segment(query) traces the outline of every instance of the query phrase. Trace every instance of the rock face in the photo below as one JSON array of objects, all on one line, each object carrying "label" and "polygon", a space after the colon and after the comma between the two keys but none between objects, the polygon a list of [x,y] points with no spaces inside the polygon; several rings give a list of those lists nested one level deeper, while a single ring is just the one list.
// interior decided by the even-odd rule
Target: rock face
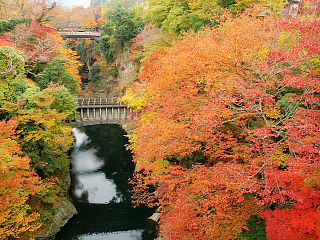
[{"label": "rock face", "polygon": [[77,214],[77,211],[73,204],[68,200],[67,199],[63,199],[60,206],[59,207],[55,209],[55,213],[54,216],[49,223],[45,226],[47,230],[43,232],[38,235],[38,239],[47,240],[53,240],[55,236],[60,230],[68,221],[70,219],[76,214]]},{"label": "rock face", "polygon": [[[123,96],[124,90],[138,75],[139,63],[130,58],[130,50],[126,49],[123,49],[117,53],[116,58],[114,62],[109,64],[105,62],[105,66],[102,66],[102,78],[94,82],[93,91],[94,96],[113,97]],[[110,75],[110,71],[116,71],[115,75],[111,74]],[[89,82],[88,86],[89,90],[91,87]]]},{"label": "rock face", "polygon": [[117,80],[120,90],[120,91],[133,81],[133,79],[137,77],[138,74],[139,64],[132,59],[130,57],[130,51],[124,49],[124,50],[118,53],[115,63],[118,68],[118,72],[119,72]]}]

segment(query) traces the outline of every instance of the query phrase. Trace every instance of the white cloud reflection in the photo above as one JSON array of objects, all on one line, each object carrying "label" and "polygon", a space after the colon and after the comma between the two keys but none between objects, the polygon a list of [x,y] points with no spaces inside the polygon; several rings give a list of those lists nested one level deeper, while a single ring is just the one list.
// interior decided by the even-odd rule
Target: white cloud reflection
[{"label": "white cloud reflection", "polygon": [[91,203],[96,204],[106,204],[112,201],[118,203],[122,201],[122,197],[117,194],[117,190],[116,186],[113,181],[114,180],[107,179],[105,173],[93,173],[95,174],[81,175],[76,175],[76,184],[74,192],[75,196],[80,200]]},{"label": "white cloud reflection", "polygon": [[142,240],[142,234],[144,230],[132,230],[130,231],[123,231],[106,233],[94,234],[83,235],[79,237],[78,236],[78,240]]}]

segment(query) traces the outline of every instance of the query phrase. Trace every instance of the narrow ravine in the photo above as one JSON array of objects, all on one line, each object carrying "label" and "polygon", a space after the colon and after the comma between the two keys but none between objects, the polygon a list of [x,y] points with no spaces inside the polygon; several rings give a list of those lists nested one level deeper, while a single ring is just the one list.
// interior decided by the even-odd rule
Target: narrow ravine
[{"label": "narrow ravine", "polygon": [[153,209],[141,208],[134,208],[130,201],[130,186],[128,182],[133,173],[134,169],[131,153],[125,149],[125,145],[128,143],[123,130],[118,125],[96,125],[86,127],[82,129],[74,128],[73,133],[76,139],[71,157],[72,171],[72,183],[70,192],[78,212],[57,235],[55,240],[154,240],[156,232],[154,226],[146,219],[153,213]]}]

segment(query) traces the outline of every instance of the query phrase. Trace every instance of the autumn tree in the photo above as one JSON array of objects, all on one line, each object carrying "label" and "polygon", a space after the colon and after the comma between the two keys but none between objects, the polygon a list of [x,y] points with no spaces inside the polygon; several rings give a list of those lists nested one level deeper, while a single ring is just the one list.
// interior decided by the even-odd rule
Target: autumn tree
[{"label": "autumn tree", "polygon": [[22,23],[31,22],[32,19],[30,18],[24,18],[20,19],[9,19],[1,20],[0,23],[0,34],[4,34],[2,33],[7,32],[13,30],[15,26]]},{"label": "autumn tree", "polygon": [[[296,19],[281,19],[276,22],[277,30],[280,36],[280,40],[275,50],[270,54],[269,63],[261,67],[270,77],[276,74],[278,78],[274,80],[278,93],[275,99],[281,107],[281,114],[278,118],[278,124],[271,126],[274,132],[278,132],[283,142],[276,149],[270,150],[272,162],[278,159],[269,171],[267,177],[268,183],[265,194],[265,201],[277,207],[273,210],[269,210],[265,213],[268,234],[271,239],[280,239],[286,237],[290,239],[317,239],[320,235],[318,222],[319,192],[319,164],[319,146],[318,142],[319,136],[319,99],[319,66],[318,61],[320,54],[319,47],[319,40],[316,36],[320,33],[320,26],[318,18],[305,19],[301,17]],[[283,228],[274,227],[281,223]]]},{"label": "autumn tree", "polygon": [[[76,52],[66,48],[64,45],[65,44],[62,38],[50,25],[34,22],[32,22],[30,26],[22,25],[17,26],[14,30],[8,33],[4,33],[1,37],[4,45],[14,47],[21,50],[26,55],[26,60],[25,69],[26,67],[28,77],[35,81],[41,77],[42,87],[46,87],[48,82],[55,82],[65,81],[64,84],[66,84],[71,91],[76,92],[80,90],[81,79],[80,78],[78,68],[82,65],[78,60]],[[61,70],[58,69],[54,72],[60,71],[66,73],[58,77],[65,79],[50,79],[45,69],[53,65]],[[45,65],[49,62],[51,63],[47,66]],[[47,76],[46,80],[42,79]]]},{"label": "autumn tree", "polygon": [[220,1],[216,0],[176,0],[172,1],[166,0],[150,0],[148,3],[148,8],[143,14],[145,21],[152,23],[164,30],[180,34],[189,30],[198,31],[207,27],[211,27],[221,23],[224,19],[221,19],[221,14],[226,11],[231,11],[234,13],[238,13],[252,7],[256,4],[261,4],[266,7],[257,13],[264,15],[271,10],[276,11],[282,11],[287,1],[279,0],[274,0],[270,1],[262,0],[224,0]]},{"label": "autumn tree", "polygon": [[105,55],[108,60],[112,61],[115,53],[122,47],[132,39],[140,31],[141,23],[136,21],[134,14],[131,9],[125,9],[122,5],[117,5],[111,8],[106,12],[105,17],[106,19],[102,29],[101,49]]},{"label": "autumn tree", "polygon": [[52,17],[51,24],[55,27],[60,30],[77,29],[84,29],[88,31],[100,31],[102,26],[104,22],[103,12],[105,8],[99,7],[93,7],[85,8],[81,7],[74,7],[70,9],[65,9],[60,7],[56,7],[53,11],[54,16]]},{"label": "autumn tree", "polygon": [[[256,200],[250,200],[250,195],[255,193],[259,190],[254,172],[259,170],[259,165],[255,165],[254,156],[250,154],[250,147],[243,144],[249,140],[240,128],[246,122],[234,106],[245,89],[248,81],[243,72],[243,67],[247,63],[258,62],[264,58],[263,49],[268,43],[263,41],[265,32],[259,30],[264,28],[263,21],[248,17],[242,17],[231,21],[219,29],[188,36],[187,38],[170,48],[159,50],[151,55],[151,59],[144,62],[144,70],[135,86],[131,90],[139,94],[142,88],[142,96],[134,96],[133,102],[140,98],[145,98],[140,102],[144,103],[137,129],[132,137],[134,151],[138,169],[145,169],[153,172],[158,183],[165,186],[156,191],[164,196],[160,196],[160,202],[165,201],[169,203],[170,208],[164,211],[162,226],[163,239],[182,239],[187,234],[197,234],[197,239],[231,239],[244,228],[250,216],[260,211]],[[179,177],[173,177],[172,171],[159,170],[159,164],[163,161],[167,164],[179,164],[186,168],[183,172],[188,180],[184,180],[180,183]],[[212,174],[216,180],[201,175],[196,169],[186,170],[196,163],[203,163],[208,166],[215,165],[211,168],[201,166],[205,174]],[[188,216],[189,222],[195,222],[193,230],[178,224],[179,219],[184,219]],[[236,179],[237,171],[242,173],[238,180],[239,186],[235,187],[230,179]],[[242,211],[236,211],[237,207],[241,208],[249,202],[252,207]],[[212,193],[203,191],[202,187],[216,190]],[[243,112],[244,116],[254,116],[253,112]],[[233,200],[228,197],[231,192],[237,197]],[[227,183],[228,181],[231,185],[219,186],[214,184]],[[244,102],[247,109],[253,106],[249,103]],[[194,189],[190,195],[191,199],[187,197],[190,189]],[[179,186],[172,185],[176,178]],[[209,188],[204,182],[213,183]],[[173,179],[166,182],[161,178]],[[237,193],[233,192],[232,186],[236,188]],[[224,204],[217,204],[224,199]],[[238,198],[238,203],[232,202]],[[203,180],[205,185],[200,186]],[[213,226],[210,221],[216,222]],[[244,81],[240,86],[239,81]],[[181,196],[177,198],[172,195]]]},{"label": "autumn tree", "polygon": [[40,179],[30,167],[30,158],[27,156],[23,156],[22,151],[17,140],[18,137],[16,131],[18,125],[14,120],[6,121],[2,120],[0,123],[0,154],[1,158],[0,165],[0,198],[1,202],[0,211],[0,235],[1,239],[15,238],[16,239],[20,237],[22,233],[31,232],[36,230],[42,225],[39,221],[39,213],[32,211],[28,203],[30,195],[35,195],[41,191],[46,187],[41,183]]},{"label": "autumn tree", "polygon": [[24,58],[21,52],[11,47],[0,47],[0,72],[1,70],[0,79],[0,106],[6,101],[13,101],[16,99],[17,95],[21,94],[24,88],[24,81],[22,80],[24,76],[25,70],[24,68],[25,64]]},{"label": "autumn tree", "polygon": [[67,87],[70,91],[72,93],[76,93],[79,88],[79,84],[77,80],[68,72],[67,71],[64,65],[66,61],[62,59],[58,58],[53,58],[51,62],[45,67],[43,71],[39,73],[39,74],[35,79],[36,82],[43,88],[47,88],[49,85],[49,83],[60,83]]},{"label": "autumn tree", "polygon": [[2,0],[0,3],[0,19],[6,19],[10,18],[17,19],[32,18],[34,21],[39,22],[47,22],[51,19],[52,15],[52,9],[54,9],[56,5],[53,1],[53,3],[49,1],[43,0]]},{"label": "autumn tree", "polygon": [[[68,185],[59,179],[64,179],[69,169],[69,160],[68,153],[72,145],[73,138],[71,132],[72,128],[65,125],[64,119],[75,119],[77,101],[67,88],[61,85],[53,85],[49,84],[42,90],[32,81],[26,78],[25,57],[22,52],[14,48],[12,43],[12,47],[0,46],[0,111],[1,124],[0,134],[1,156],[0,168],[1,172],[0,196],[2,205],[0,209],[1,214],[0,225],[0,233],[1,239],[7,239],[23,237],[34,238],[35,232],[48,217],[53,215],[55,207],[59,204],[58,199],[65,197]],[[76,74],[73,70],[77,65],[69,66],[77,62],[70,52],[59,48],[55,51],[61,56],[69,56],[69,61],[62,66],[64,70],[63,74],[72,77],[71,73]],[[7,40],[4,44],[10,44]]]},{"label": "autumn tree", "polygon": [[[231,18],[227,16],[225,23],[218,28],[196,34],[192,33],[176,43],[173,47],[159,50],[153,53],[150,59],[143,63],[144,68],[137,81],[128,90],[124,99],[129,105],[139,110],[140,115],[137,127],[131,137],[131,147],[134,152],[138,170],[145,171],[147,181],[140,186],[154,185],[158,188],[151,196],[151,204],[157,199],[164,207],[161,225],[161,237],[165,239],[182,239],[187,236],[197,239],[232,239],[246,227],[247,220],[253,215],[261,214],[264,208],[268,209],[263,215],[266,220],[268,238],[273,239],[315,239],[319,237],[317,220],[319,203],[318,176],[318,131],[319,109],[318,103],[319,69],[318,63],[319,53],[319,40],[317,36],[319,25],[318,18],[283,19],[268,17],[264,19],[254,18],[250,9],[249,14]],[[138,188],[136,198],[146,202],[144,195]],[[238,213],[236,208],[250,202],[252,208],[244,207]],[[193,223],[187,226],[181,222],[184,218]],[[235,194],[240,202],[234,203],[232,198]],[[208,187],[210,192],[205,192],[204,187]],[[181,166],[177,172],[176,165]],[[222,204],[225,209],[219,209]]]},{"label": "autumn tree", "polygon": [[131,49],[132,55],[137,61],[143,61],[150,57],[150,56],[155,50],[166,47],[171,47],[177,39],[177,35],[173,33],[162,30],[158,27],[152,24],[146,24],[143,28],[132,41]]}]

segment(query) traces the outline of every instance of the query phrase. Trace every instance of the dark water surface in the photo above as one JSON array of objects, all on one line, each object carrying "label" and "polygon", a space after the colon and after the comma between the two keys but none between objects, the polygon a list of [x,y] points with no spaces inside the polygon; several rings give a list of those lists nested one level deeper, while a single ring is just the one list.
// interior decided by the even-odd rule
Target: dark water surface
[{"label": "dark water surface", "polygon": [[132,175],[134,170],[131,153],[125,149],[124,145],[128,144],[126,136],[124,137],[125,132],[118,125],[95,125],[73,130],[76,140],[71,158],[72,164],[72,179],[71,194],[79,214],[71,219],[55,238],[57,240],[154,240],[156,232],[153,225],[146,219],[153,214],[153,209],[141,208],[133,208],[130,202],[130,196],[128,180]]}]

